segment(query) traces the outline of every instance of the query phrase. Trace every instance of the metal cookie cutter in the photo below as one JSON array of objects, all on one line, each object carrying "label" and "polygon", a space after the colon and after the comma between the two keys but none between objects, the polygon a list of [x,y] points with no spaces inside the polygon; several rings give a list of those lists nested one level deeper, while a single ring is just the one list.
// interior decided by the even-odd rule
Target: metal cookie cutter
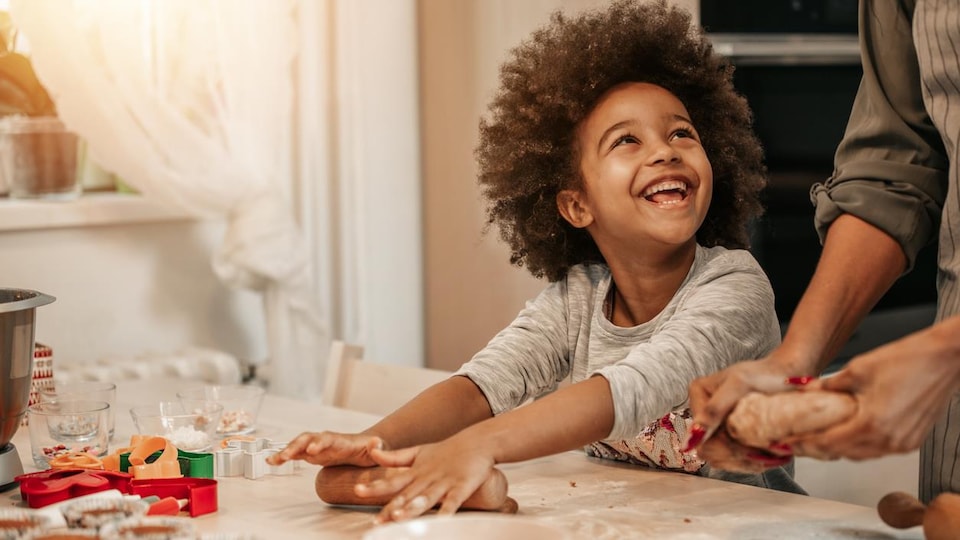
[{"label": "metal cookie cutter", "polygon": [[215,451],[215,473],[217,477],[242,476],[248,479],[258,479],[267,474],[282,475],[292,474],[297,468],[296,462],[291,461],[279,466],[272,466],[265,461],[268,457],[278,452],[284,447],[286,443],[275,443],[271,440],[266,438],[237,437],[232,439],[224,439],[222,448]]}]

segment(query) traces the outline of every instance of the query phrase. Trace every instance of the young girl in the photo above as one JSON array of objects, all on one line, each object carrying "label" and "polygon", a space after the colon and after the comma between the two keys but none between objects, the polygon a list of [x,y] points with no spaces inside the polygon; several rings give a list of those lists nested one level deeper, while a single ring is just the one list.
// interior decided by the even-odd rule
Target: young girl
[{"label": "young girl", "polygon": [[685,406],[689,381],[741,359],[761,357],[780,342],[770,282],[746,250],[748,221],[760,213],[758,194],[764,183],[761,149],[750,128],[750,111],[731,85],[732,69],[693,28],[688,14],[664,4],[621,0],[606,10],[569,18],[557,12],[551,22],[514,50],[501,72],[501,86],[480,129],[479,180],[489,204],[488,215],[512,250],[511,260],[552,283],[461,369],[361,434],[304,433],[274,458],[276,463],[299,458],[319,465],[411,466],[406,473],[356,488],[361,496],[395,495],[379,515],[381,520],[411,518],[440,503],[440,513],[452,513],[490,474],[496,463],[521,461],[585,446],[589,454],[655,467],[729,479],[802,493],[786,470],[778,467],[758,476],[715,472],[681,448],[689,422]]}]

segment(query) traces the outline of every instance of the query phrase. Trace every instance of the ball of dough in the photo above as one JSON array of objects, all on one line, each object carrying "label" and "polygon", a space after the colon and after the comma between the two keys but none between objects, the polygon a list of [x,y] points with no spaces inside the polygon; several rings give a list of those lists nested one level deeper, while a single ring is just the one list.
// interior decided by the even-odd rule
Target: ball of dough
[{"label": "ball of dough", "polygon": [[884,523],[894,528],[903,529],[920,525],[924,522],[925,506],[914,496],[904,492],[893,492],[884,496],[877,505],[878,513]]},{"label": "ball of dough", "polygon": [[740,443],[755,448],[765,448],[790,436],[818,431],[836,424],[852,416],[856,411],[857,405],[854,398],[845,392],[813,391],[793,391],[774,394],[751,393],[742,398],[726,420],[726,427],[729,434]]},{"label": "ball of dough", "polygon": [[950,493],[941,493],[931,501],[927,508],[923,521],[923,527],[924,535],[927,540],[956,540],[960,534],[960,494]]}]

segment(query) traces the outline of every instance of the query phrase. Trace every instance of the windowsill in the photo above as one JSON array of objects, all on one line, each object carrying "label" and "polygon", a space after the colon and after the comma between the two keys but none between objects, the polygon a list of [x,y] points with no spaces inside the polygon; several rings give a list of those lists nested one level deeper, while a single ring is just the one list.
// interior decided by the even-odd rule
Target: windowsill
[{"label": "windowsill", "polygon": [[4,198],[0,199],[0,232],[142,223],[162,221],[187,220],[193,217],[183,211],[173,210],[147,200],[140,195],[109,192],[101,193],[84,193],[76,199],[67,201],[53,201],[14,199]]}]

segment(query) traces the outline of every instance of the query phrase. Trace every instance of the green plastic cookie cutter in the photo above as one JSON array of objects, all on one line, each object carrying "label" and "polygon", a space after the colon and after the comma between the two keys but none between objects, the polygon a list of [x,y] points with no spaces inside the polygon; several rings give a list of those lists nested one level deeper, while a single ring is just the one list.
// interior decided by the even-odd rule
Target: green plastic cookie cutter
[{"label": "green plastic cookie cutter", "polygon": [[[181,473],[184,477],[199,478],[214,478],[214,458],[212,453],[198,453],[190,452],[178,449],[177,459],[180,467]],[[120,472],[127,472],[130,467],[129,458],[129,452],[120,454]],[[146,463],[152,463],[163,453],[159,451],[152,454],[147,458]]]}]

